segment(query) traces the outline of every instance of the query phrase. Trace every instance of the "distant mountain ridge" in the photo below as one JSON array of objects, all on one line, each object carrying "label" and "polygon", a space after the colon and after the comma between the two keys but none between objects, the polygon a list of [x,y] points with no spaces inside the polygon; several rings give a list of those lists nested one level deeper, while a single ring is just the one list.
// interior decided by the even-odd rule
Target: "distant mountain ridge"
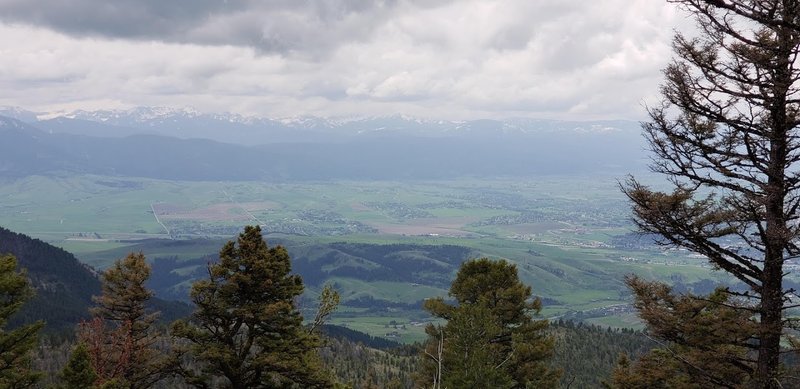
[{"label": "distant mountain ridge", "polygon": [[[60,172],[143,177],[178,180],[262,180],[277,181],[308,180],[375,180],[444,179],[476,177],[594,174],[622,175],[643,169],[646,163],[643,142],[636,123],[623,121],[576,122],[527,119],[455,121],[425,120],[405,116],[335,119],[306,118],[283,121],[203,114],[191,110],[141,109],[129,111],[79,112],[72,116],[29,122],[0,115],[0,177],[19,177]],[[18,110],[0,111],[29,119],[32,113]]]},{"label": "distant mountain ridge", "polygon": [[317,141],[375,133],[397,133],[401,135],[431,137],[447,137],[481,132],[531,134],[547,132],[598,133],[613,131],[639,133],[639,125],[635,122],[619,120],[593,121],[567,121],[519,118],[496,120],[485,119],[461,121],[425,119],[404,115],[349,117],[324,117],[306,116],[279,118],[267,118],[229,113],[202,113],[191,108],[141,107],[124,110],[75,111],[64,113],[38,113],[14,107],[0,108],[0,115],[26,122],[47,131],[82,135],[116,137],[143,133],[182,138],[201,138],[248,145],[271,143],[308,141],[312,138]]}]

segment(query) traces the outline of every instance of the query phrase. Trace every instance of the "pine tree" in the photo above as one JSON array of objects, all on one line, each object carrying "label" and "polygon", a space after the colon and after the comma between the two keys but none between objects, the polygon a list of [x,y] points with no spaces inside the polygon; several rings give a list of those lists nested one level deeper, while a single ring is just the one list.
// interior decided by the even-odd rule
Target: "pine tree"
[{"label": "pine tree", "polygon": [[198,387],[213,387],[236,388],[285,388],[289,387],[326,388],[333,386],[329,378],[321,372],[316,351],[320,340],[302,325],[302,317],[293,302],[304,290],[300,276],[289,274],[291,269],[289,255],[283,247],[268,248],[258,226],[247,226],[235,243],[230,241],[221,249],[219,262],[208,266],[209,278],[195,282],[190,295],[197,308],[190,321],[179,321],[173,324],[173,335],[189,344],[183,359],[190,361],[182,370],[187,382]]},{"label": "pine tree", "polygon": [[797,321],[784,315],[791,306],[792,290],[784,287],[785,262],[800,255],[797,211],[800,207],[800,175],[797,164],[800,159],[800,69],[796,62],[800,49],[800,0],[672,0],[693,16],[698,26],[696,38],[677,33],[672,44],[676,58],[664,70],[666,81],[662,88],[663,103],[649,110],[651,121],[643,126],[654,155],[652,170],[666,175],[675,188],[669,193],[655,191],[631,179],[623,188],[633,204],[635,220],[642,231],[663,236],[663,243],[685,248],[705,256],[714,267],[729,273],[749,289],[745,292],[725,291],[737,299],[747,301],[735,309],[749,311],[756,325],[748,345],[752,359],[744,362],[750,367],[754,387],[776,388],[781,386],[781,344],[785,329]]},{"label": "pine tree", "polygon": [[663,347],[653,350],[633,363],[624,356],[613,373],[611,387],[623,389],[669,387],[701,388],[718,387],[741,387],[751,384],[752,367],[747,358],[749,339],[756,329],[749,311],[740,309],[722,287],[708,296],[697,296],[690,294],[675,296],[670,287],[662,283],[646,282],[636,277],[627,277],[626,282],[634,292],[635,298],[634,306],[648,327],[651,336],[659,341]]},{"label": "pine tree", "polygon": [[37,345],[39,331],[43,326],[42,322],[25,325],[13,330],[7,330],[3,329],[12,315],[19,310],[22,306],[34,293],[24,272],[16,270],[17,264],[16,258],[11,255],[0,255],[0,387],[7,388],[20,388],[33,387],[41,375],[31,369],[31,351]]},{"label": "pine tree", "polygon": [[87,345],[81,342],[74,348],[69,360],[61,373],[61,378],[63,383],[62,388],[67,389],[84,389],[93,387],[98,377],[92,365]]},{"label": "pine tree", "polygon": [[146,303],[154,294],[144,286],[150,275],[150,267],[142,253],[131,253],[123,259],[116,261],[113,266],[102,273],[102,295],[95,297],[96,307],[91,309],[93,319],[80,325],[79,337],[87,346],[94,370],[98,376],[97,385],[103,385],[113,381],[115,385],[127,386],[133,389],[150,387],[163,377],[168,359],[154,347],[157,337],[153,326],[158,314],[147,312]]},{"label": "pine tree", "polygon": [[450,289],[450,294],[459,305],[450,305],[441,298],[430,299],[425,302],[424,308],[436,316],[449,321],[443,326],[429,325],[426,329],[429,339],[424,352],[422,369],[417,381],[422,386],[446,387],[543,388],[556,386],[559,374],[548,368],[547,360],[553,354],[554,340],[543,333],[547,326],[547,320],[533,320],[531,315],[540,312],[541,304],[539,299],[531,300],[531,288],[521,283],[515,266],[502,260],[494,261],[483,258],[463,263]]}]

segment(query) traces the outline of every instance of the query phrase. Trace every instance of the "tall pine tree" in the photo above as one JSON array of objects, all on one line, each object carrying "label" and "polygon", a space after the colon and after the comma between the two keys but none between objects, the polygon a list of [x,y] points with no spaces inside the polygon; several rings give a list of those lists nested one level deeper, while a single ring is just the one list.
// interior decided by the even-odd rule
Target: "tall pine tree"
[{"label": "tall pine tree", "polygon": [[162,378],[168,359],[154,347],[158,336],[153,326],[158,314],[147,311],[146,304],[154,294],[144,286],[150,275],[150,267],[142,253],[131,253],[123,259],[116,261],[113,266],[102,273],[102,295],[95,297],[96,307],[92,308],[93,319],[82,324],[79,333],[80,340],[87,345],[89,353],[97,378],[97,384],[103,384],[109,381],[135,389],[150,387]]},{"label": "tall pine tree", "polygon": [[219,262],[208,265],[209,278],[195,282],[192,288],[191,297],[197,308],[190,321],[179,321],[173,324],[173,334],[189,345],[182,360],[188,361],[182,371],[187,382],[197,387],[248,388],[327,388],[333,386],[329,378],[321,371],[316,350],[320,343],[318,338],[302,325],[302,318],[294,302],[304,289],[301,278],[291,274],[290,257],[283,247],[268,247],[258,226],[247,226],[236,242],[230,241],[221,249]]},{"label": "tall pine tree", "polygon": [[546,320],[533,320],[532,315],[538,313],[541,308],[540,299],[531,299],[531,289],[519,280],[516,267],[502,260],[496,261],[483,258],[463,263],[450,289],[450,296],[456,299],[457,305],[450,305],[441,298],[432,299],[425,302],[424,308],[436,316],[448,321],[444,326],[429,325],[426,331],[430,337],[424,352],[422,370],[418,376],[418,385],[444,388],[479,387],[506,388],[544,388],[556,386],[559,374],[548,368],[548,360],[554,349],[554,340],[543,333],[548,324]]},{"label": "tall pine tree", "polygon": [[724,290],[733,300],[744,302],[735,307],[754,322],[753,330],[744,346],[750,350],[743,361],[755,388],[782,388],[781,346],[787,329],[796,326],[798,320],[785,313],[793,307],[794,291],[784,284],[787,261],[800,257],[798,210],[800,206],[800,90],[800,0],[671,0],[696,20],[695,37],[678,32],[673,41],[674,59],[666,68],[662,103],[649,109],[650,121],[643,126],[654,156],[652,170],[665,175],[675,188],[668,192],[655,191],[631,179],[623,188],[633,204],[635,220],[641,230],[663,237],[663,243],[681,247],[703,255],[715,268],[726,271],[749,290]]}]

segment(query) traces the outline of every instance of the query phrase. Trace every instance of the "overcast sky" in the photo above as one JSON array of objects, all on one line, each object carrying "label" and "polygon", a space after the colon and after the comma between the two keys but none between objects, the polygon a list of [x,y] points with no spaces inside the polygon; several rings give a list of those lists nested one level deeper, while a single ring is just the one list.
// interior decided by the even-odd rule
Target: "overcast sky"
[{"label": "overcast sky", "polygon": [[431,118],[454,119],[524,117],[572,119],[642,119],[644,102],[655,102],[662,69],[671,56],[669,41],[684,16],[662,0],[393,0],[379,1],[355,0],[0,0],[0,104],[44,111],[152,106],[191,107],[206,112],[227,112],[274,117],[302,115],[334,116],[404,114]]}]

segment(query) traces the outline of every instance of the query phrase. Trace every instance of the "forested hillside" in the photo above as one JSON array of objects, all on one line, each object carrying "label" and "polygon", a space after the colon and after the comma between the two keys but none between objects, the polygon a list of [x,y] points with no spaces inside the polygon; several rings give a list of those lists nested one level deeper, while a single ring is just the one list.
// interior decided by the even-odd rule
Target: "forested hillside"
[{"label": "forested hillside", "polygon": [[[555,348],[551,366],[563,372],[559,386],[566,388],[599,388],[609,380],[611,372],[622,354],[635,358],[656,347],[655,343],[640,332],[631,330],[614,330],[597,326],[560,320],[552,323],[547,331],[555,337]],[[419,358],[423,356],[417,346],[402,346],[364,337],[358,333],[331,326],[327,331],[330,338],[321,352],[325,364],[333,370],[340,381],[350,384],[354,389],[373,388],[405,388],[411,386],[413,379],[419,368]]]},{"label": "forested hillside", "polygon": [[[27,269],[27,274],[36,290],[36,295],[15,318],[14,323],[27,323],[42,319],[46,320],[50,329],[60,329],[62,333],[89,317],[89,307],[93,305],[91,296],[100,294],[101,281],[93,270],[81,264],[69,253],[46,243],[0,228],[0,251],[12,253],[19,258],[20,267]],[[378,387],[408,388],[418,379],[420,358],[426,358],[418,345],[404,345],[342,327],[328,325],[322,328],[326,338],[320,350],[323,364],[339,382],[348,384],[354,389]],[[604,329],[596,326],[557,321],[546,331],[555,341],[554,355],[551,362],[554,371],[562,371],[561,384],[576,387],[597,387],[608,375],[621,354],[636,356],[645,352],[654,345],[638,332]],[[369,245],[337,244],[333,252],[353,258],[373,258],[376,266],[386,266],[382,278],[411,277],[411,273],[404,275],[401,264],[393,262],[392,255],[403,250],[416,253],[417,260],[432,261],[434,257],[442,259],[434,262],[454,266],[470,253],[459,247],[432,246],[421,252],[420,247],[410,245],[393,247]],[[46,373],[45,382],[59,382],[59,371],[67,361],[70,337],[49,337],[40,345],[33,364]],[[150,305],[152,310],[166,313],[170,321],[174,318],[188,315],[189,307],[157,301]],[[164,378],[163,385],[183,385],[180,380]],[[330,268],[334,262],[327,262],[315,268]],[[162,336],[158,347],[170,347]],[[306,264],[307,266],[330,255],[326,254]]]},{"label": "forested hillside", "polygon": [[[17,258],[19,267],[25,270],[35,291],[34,298],[21,309],[12,319],[12,325],[40,320],[45,320],[47,330],[56,331],[71,329],[82,320],[88,318],[88,309],[92,303],[92,297],[100,293],[100,281],[95,270],[79,262],[71,253],[36,239],[0,227],[0,254],[12,254]],[[162,320],[171,320],[185,315],[191,310],[186,304],[168,301],[156,298],[150,302],[152,309],[163,312]]]},{"label": "forested hillside", "polygon": [[99,293],[100,283],[94,271],[82,264],[70,253],[36,239],[0,228],[0,253],[10,253],[17,257],[19,267],[27,270],[27,274],[36,292],[35,296],[14,318],[14,323],[31,322],[43,318],[50,328],[57,329],[73,326],[88,315],[87,309],[91,303],[91,297]]}]

